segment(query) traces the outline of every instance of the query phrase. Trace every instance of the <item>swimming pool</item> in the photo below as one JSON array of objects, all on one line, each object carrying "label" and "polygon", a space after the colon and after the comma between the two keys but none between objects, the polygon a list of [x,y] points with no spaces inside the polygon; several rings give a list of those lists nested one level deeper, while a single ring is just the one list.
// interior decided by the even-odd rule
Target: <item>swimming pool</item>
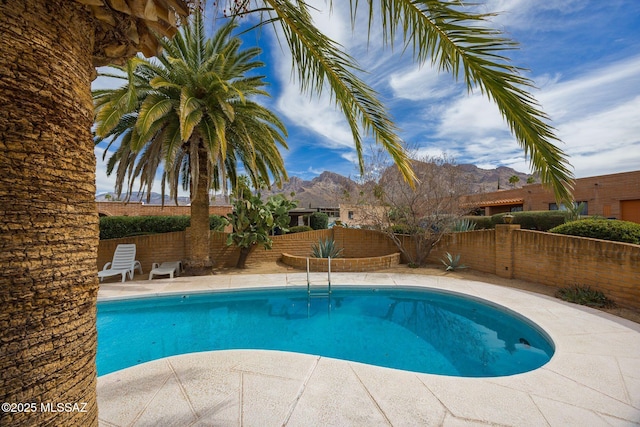
[{"label": "swimming pool", "polygon": [[536,325],[508,309],[486,301],[455,293],[414,288],[356,286],[352,287],[334,287],[330,297],[307,297],[306,288],[257,290],[178,295],[98,303],[98,374],[102,375],[144,362],[168,356],[192,352],[227,349],[261,349],[291,351],[341,359],[416,372],[469,377],[486,377],[512,375],[536,369],[549,361],[555,350],[551,339]]}]

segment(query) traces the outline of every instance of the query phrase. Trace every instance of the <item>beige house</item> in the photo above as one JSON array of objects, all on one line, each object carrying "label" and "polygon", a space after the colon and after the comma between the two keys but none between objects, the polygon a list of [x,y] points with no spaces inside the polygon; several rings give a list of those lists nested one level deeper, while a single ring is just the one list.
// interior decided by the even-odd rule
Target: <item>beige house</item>
[{"label": "beige house", "polygon": [[[575,203],[584,203],[583,215],[597,215],[607,218],[618,219],[640,223],[640,171],[629,172],[576,179],[573,192]],[[557,205],[552,191],[546,189],[540,184],[525,185],[521,188],[464,196],[462,202],[480,215],[490,216],[497,213],[523,211],[554,210],[563,207]]]}]

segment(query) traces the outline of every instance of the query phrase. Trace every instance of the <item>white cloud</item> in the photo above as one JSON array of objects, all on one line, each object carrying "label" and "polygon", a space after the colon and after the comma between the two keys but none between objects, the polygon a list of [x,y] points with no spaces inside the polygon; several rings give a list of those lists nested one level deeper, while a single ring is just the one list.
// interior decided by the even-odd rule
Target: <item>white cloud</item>
[{"label": "white cloud", "polygon": [[408,69],[404,69],[392,73],[389,77],[389,84],[395,97],[411,100],[433,100],[449,96],[455,93],[457,90],[450,75],[440,73],[428,64],[424,66],[413,65]]},{"label": "white cloud", "polygon": [[637,71],[640,67],[640,55],[590,70],[585,74],[566,81],[553,81],[543,87],[540,94],[540,100],[551,117],[561,139],[566,145],[562,146],[571,157],[577,176],[590,176],[596,173],[613,173],[617,171],[637,169],[640,164],[640,151],[628,148],[640,146],[640,75]]},{"label": "white cloud", "polygon": [[[640,164],[640,149],[629,153],[628,147],[640,147],[640,74],[636,72],[640,67],[640,56],[589,70],[582,75],[564,80],[562,75],[550,76],[546,75],[536,79],[541,88],[536,94],[562,142],[557,145],[567,154],[577,176],[589,176],[595,173],[613,173],[617,171],[637,169]],[[496,106],[480,93],[439,99],[440,107],[436,109],[421,102],[422,115],[429,118],[436,131],[427,149],[436,150],[440,148],[467,162],[493,167],[503,165],[520,170],[529,170],[529,164]],[[417,136],[428,129],[416,126],[413,130]],[[414,117],[404,119],[416,121]]]},{"label": "white cloud", "polygon": [[562,123],[558,128],[559,133],[564,141],[572,147],[574,151],[580,153],[598,151],[605,149],[628,145],[633,143],[640,142],[640,122],[639,118],[640,106],[640,95],[632,100],[601,111],[595,111],[583,117]]},{"label": "white cloud", "polygon": [[310,9],[315,26],[326,36],[335,41],[343,46],[348,43],[351,38],[351,26],[349,20],[348,9],[345,8],[346,4],[334,4],[331,9],[325,0],[312,0],[306,2]]},{"label": "white cloud", "polygon": [[585,73],[568,81],[563,81],[557,78],[550,80],[544,76],[541,80],[545,83],[541,87],[540,100],[548,113],[557,120],[568,114],[575,116],[581,116],[594,110],[605,110],[640,94],[640,55],[597,68],[587,69]]},{"label": "white cloud", "polygon": [[[103,76],[99,76],[93,81],[91,86],[92,90],[109,89],[117,89],[127,84],[127,80],[122,79]],[[116,75],[120,75],[125,76],[125,74],[114,68],[110,67],[100,67],[96,69],[98,73],[106,73]]]},{"label": "white cloud", "polygon": [[558,126],[558,132],[561,138],[566,144],[566,152],[570,154],[572,162],[576,169],[576,175],[580,177],[589,176],[596,174],[624,171],[637,170],[640,164],[640,121],[637,116],[640,109],[640,95],[631,101],[563,123]]},{"label": "white cloud", "polygon": [[96,158],[96,188],[98,194],[108,192],[114,192],[114,187],[115,179],[112,177],[108,177],[106,173],[106,163],[109,157],[108,153],[104,161],[103,161],[102,157],[105,149],[100,147],[95,147],[94,151]]},{"label": "white cloud", "polygon": [[276,105],[278,110],[282,112],[289,120],[297,125],[322,137],[323,144],[326,144],[327,148],[347,148],[353,146],[353,139],[350,131],[342,114],[335,108],[328,95],[324,94],[319,98],[315,97],[313,98],[300,94],[299,86],[295,84],[289,84],[283,91]]},{"label": "white cloud", "polygon": [[[548,0],[542,1],[520,0],[488,0],[478,6],[479,12],[490,13],[499,13],[490,20],[499,26],[504,25],[512,28],[529,29],[535,29],[539,27],[540,15],[551,11],[554,18],[555,25],[568,24],[562,18],[562,16],[589,7],[584,0]],[[550,25],[551,20],[544,23]]]},{"label": "white cloud", "polygon": [[496,105],[488,100],[484,95],[477,92],[470,95],[463,95],[453,99],[443,111],[440,120],[440,124],[437,130],[438,137],[442,138],[451,137],[460,137],[470,140],[474,140],[496,132],[508,131],[507,125],[500,114]]},{"label": "white cloud", "polygon": [[418,159],[418,160],[432,158],[453,157],[455,161],[455,155],[451,152],[439,147],[421,147],[416,149],[412,157]]}]

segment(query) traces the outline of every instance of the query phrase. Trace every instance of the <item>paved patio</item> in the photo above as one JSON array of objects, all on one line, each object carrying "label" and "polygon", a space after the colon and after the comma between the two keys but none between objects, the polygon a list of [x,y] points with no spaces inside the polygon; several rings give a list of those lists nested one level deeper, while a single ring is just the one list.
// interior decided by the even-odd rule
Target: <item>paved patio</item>
[{"label": "paved patio", "polygon": [[[566,303],[547,296],[474,281],[438,276],[379,273],[334,273],[331,278],[334,284],[421,286],[455,291],[487,299],[521,313],[546,330],[556,344],[556,352],[549,363],[535,371],[507,377],[487,378],[463,378],[415,373],[310,355],[271,351],[223,351],[195,353],[156,360],[97,378],[100,426],[419,426],[457,426],[488,425],[528,426],[640,426],[640,325],[602,312]],[[101,283],[99,300],[206,290],[275,286],[303,286],[307,282],[305,273],[224,275],[153,280]],[[318,283],[327,278],[325,274],[312,274],[312,282]]]}]

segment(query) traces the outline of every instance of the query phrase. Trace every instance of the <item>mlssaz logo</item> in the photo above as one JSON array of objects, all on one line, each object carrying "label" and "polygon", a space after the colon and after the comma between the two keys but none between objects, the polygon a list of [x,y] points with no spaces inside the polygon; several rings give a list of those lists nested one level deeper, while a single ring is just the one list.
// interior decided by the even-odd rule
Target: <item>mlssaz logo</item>
[{"label": "mlssaz logo", "polygon": [[86,407],[87,403],[56,403],[49,402],[45,403],[41,403],[40,406],[41,412],[78,412],[83,413],[87,412]]}]

